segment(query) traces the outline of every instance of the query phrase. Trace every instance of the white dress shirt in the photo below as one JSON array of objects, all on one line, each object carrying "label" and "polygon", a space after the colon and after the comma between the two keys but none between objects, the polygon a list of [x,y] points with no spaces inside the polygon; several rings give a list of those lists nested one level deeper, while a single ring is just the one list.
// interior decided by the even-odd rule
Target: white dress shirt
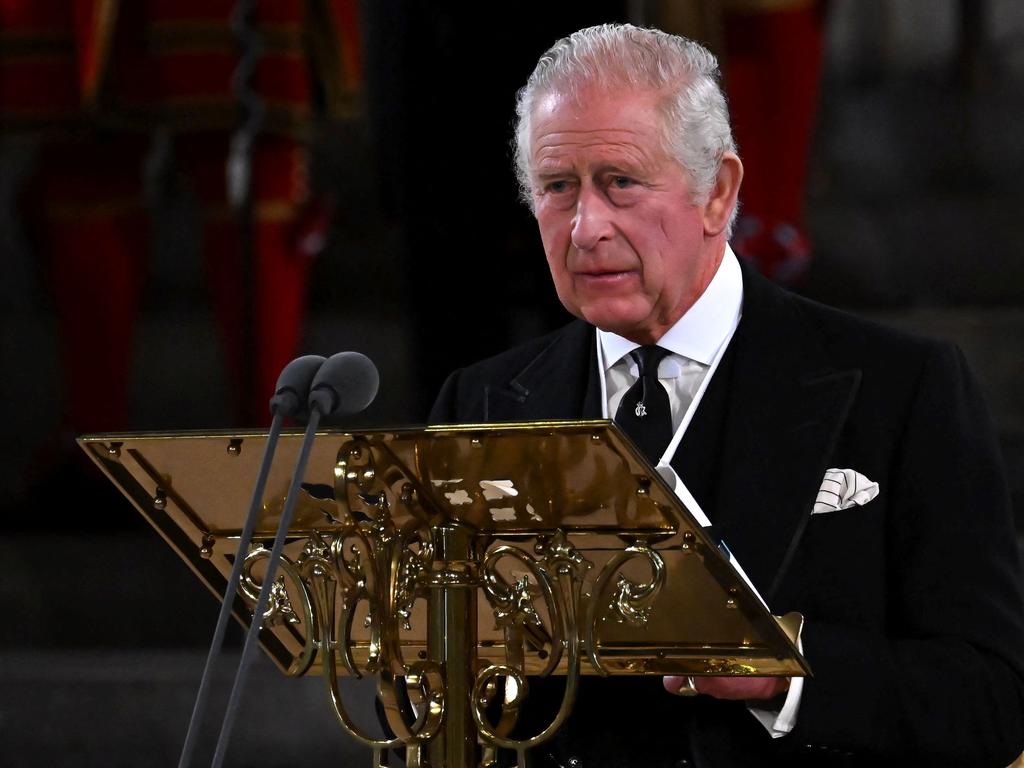
[{"label": "white dress shirt", "polygon": [[[657,341],[657,345],[671,352],[660,363],[658,371],[659,382],[668,392],[674,434],[657,466],[659,472],[675,489],[678,496],[702,526],[710,526],[710,521],[669,464],[733,335],[741,317],[743,294],[742,274],[735,254],[727,244],[723,260],[705,291],[685,314]],[[615,334],[597,329],[597,352],[601,378],[601,395],[605,418],[613,418],[622,398],[638,377],[637,365],[629,353],[641,345]],[[795,725],[803,678],[793,678],[784,705],[779,712],[750,707],[750,711],[775,738],[789,733]],[[753,588],[738,562],[730,555],[733,566],[748,584]]]},{"label": "white dress shirt", "polygon": [[[657,345],[671,352],[661,362],[658,370],[659,380],[668,393],[672,417],[673,432],[678,432],[686,421],[687,411],[694,411],[708,373],[724,351],[740,318],[743,292],[742,277],[738,262],[728,245],[722,262],[705,291],[692,306],[658,341]],[[602,372],[602,398],[606,408],[605,418],[613,417],[624,394],[638,378],[636,363],[629,353],[641,345],[615,334],[597,329],[599,362]],[[675,445],[669,444],[670,454],[674,453]]]}]

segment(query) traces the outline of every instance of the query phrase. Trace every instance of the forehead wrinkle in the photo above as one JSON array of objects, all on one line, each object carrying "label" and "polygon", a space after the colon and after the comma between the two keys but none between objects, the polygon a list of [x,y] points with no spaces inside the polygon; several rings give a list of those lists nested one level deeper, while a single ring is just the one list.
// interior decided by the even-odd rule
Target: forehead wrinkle
[{"label": "forehead wrinkle", "polygon": [[[652,165],[652,154],[642,146],[633,142],[610,142],[602,140],[583,143],[571,143],[561,142],[554,144],[538,146],[534,154],[534,168],[570,166],[574,168],[579,167],[590,169],[604,170],[620,167],[633,167],[647,168]],[[578,157],[579,150],[589,150],[599,146],[599,151],[583,157]]]},{"label": "forehead wrinkle", "polygon": [[546,150],[551,151],[562,149],[572,150],[600,148],[624,148],[645,155],[651,154],[646,146],[647,142],[643,133],[629,129],[611,128],[602,128],[590,130],[562,130],[539,134],[534,141],[535,155]]}]

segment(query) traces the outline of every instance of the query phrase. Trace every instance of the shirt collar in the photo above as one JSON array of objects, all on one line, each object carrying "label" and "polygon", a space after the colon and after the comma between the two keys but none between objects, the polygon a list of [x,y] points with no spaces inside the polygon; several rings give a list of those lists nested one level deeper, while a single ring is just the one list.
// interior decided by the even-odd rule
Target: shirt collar
[{"label": "shirt collar", "polygon": [[[672,352],[705,365],[710,365],[723,342],[727,339],[741,310],[743,294],[742,274],[736,256],[727,243],[721,264],[704,292],[690,308],[658,341],[658,345]],[[597,329],[598,340],[601,345],[605,370],[610,369],[618,360],[640,345],[616,334]]]}]

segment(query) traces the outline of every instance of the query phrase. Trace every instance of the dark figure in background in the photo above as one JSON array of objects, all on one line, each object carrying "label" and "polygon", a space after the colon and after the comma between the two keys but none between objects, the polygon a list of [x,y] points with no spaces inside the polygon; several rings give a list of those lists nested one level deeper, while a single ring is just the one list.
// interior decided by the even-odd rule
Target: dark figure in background
[{"label": "dark figure in background", "polygon": [[[727,244],[743,175],[713,55],[690,40],[629,26],[594,26],[560,41],[544,55],[519,97],[518,168],[525,198],[534,210],[556,291],[576,320],[562,330],[451,374],[431,412],[431,423],[597,418],[614,414],[640,372],[633,351],[645,346],[644,360],[659,359],[658,377],[669,398],[672,440],[648,455],[684,482],[775,613],[804,613],[803,648],[815,676],[807,680],[697,677],[696,696],[680,697],[680,679],[585,679],[573,716],[552,742],[533,751],[533,765],[735,767],[865,765],[1007,766],[1024,750],[1024,601],[1019,557],[997,448],[984,405],[960,352],[951,345],[908,336],[791,295],[739,262]],[[523,708],[527,720],[559,696],[561,682],[537,680]]]},{"label": "dark figure in background", "polygon": [[811,150],[818,108],[824,44],[824,3],[817,0],[727,0],[724,18],[725,79],[730,97],[730,110],[736,136],[749,176],[740,197],[742,207],[733,245],[739,255],[750,260],[765,276],[784,285],[799,284],[809,267],[813,250],[804,225],[804,204]]},{"label": "dark figure in background", "polygon": [[253,263],[243,262],[238,212],[232,207],[226,180],[230,138],[241,121],[239,98],[231,82],[240,60],[240,42],[231,24],[235,0],[0,0],[0,112],[5,132],[42,137],[36,171],[27,191],[25,213],[32,221],[32,239],[49,273],[56,307],[64,373],[65,423],[68,433],[126,429],[132,342],[150,248],[149,224],[143,192],[143,164],[154,130],[174,136],[174,160],[199,202],[202,219],[202,247],[212,301],[223,339],[228,372],[240,397],[236,419],[250,423],[267,421],[267,400],[282,366],[294,355],[302,329],[307,278],[315,237],[325,226],[325,216],[309,194],[306,146],[321,102],[327,118],[341,118],[355,110],[362,76],[356,0],[297,0],[257,4],[253,31],[260,37],[260,52],[249,84],[264,102],[265,112],[252,152]]},{"label": "dark figure in background", "polygon": [[768,278],[783,285],[799,284],[810,266],[813,253],[804,222],[805,191],[820,96],[826,2],[822,0],[695,0],[683,4],[670,0],[656,0],[648,7],[652,22],[661,29],[697,39],[721,56],[734,134],[748,174],[740,196],[741,209],[732,243],[734,250]]}]

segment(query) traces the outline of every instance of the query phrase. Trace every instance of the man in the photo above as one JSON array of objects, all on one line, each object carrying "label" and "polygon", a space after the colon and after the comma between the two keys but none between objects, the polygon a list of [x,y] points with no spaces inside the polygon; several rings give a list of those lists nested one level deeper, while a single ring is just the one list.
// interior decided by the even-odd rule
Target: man
[{"label": "man", "polygon": [[[551,743],[533,750],[536,765],[752,766],[777,765],[1008,765],[1024,748],[1024,609],[1018,553],[991,427],[961,354],[949,345],[908,337],[783,292],[739,264],[727,244],[743,170],[733,142],[713,55],[689,40],[625,25],[588,28],[560,41],[544,55],[518,99],[518,168],[524,194],[535,213],[557,294],[577,321],[548,336],[451,374],[430,416],[433,423],[615,417],[649,455],[681,478],[776,614],[797,610],[807,618],[801,641],[815,677],[804,680],[698,678],[696,697],[674,697],[651,679],[587,679],[573,716]],[[831,485],[849,484],[842,508],[824,513],[825,472]],[[549,695],[541,684],[532,687],[524,711]],[[665,426],[642,423],[646,409],[661,411]],[[667,677],[664,687],[678,692],[682,681]]]}]

